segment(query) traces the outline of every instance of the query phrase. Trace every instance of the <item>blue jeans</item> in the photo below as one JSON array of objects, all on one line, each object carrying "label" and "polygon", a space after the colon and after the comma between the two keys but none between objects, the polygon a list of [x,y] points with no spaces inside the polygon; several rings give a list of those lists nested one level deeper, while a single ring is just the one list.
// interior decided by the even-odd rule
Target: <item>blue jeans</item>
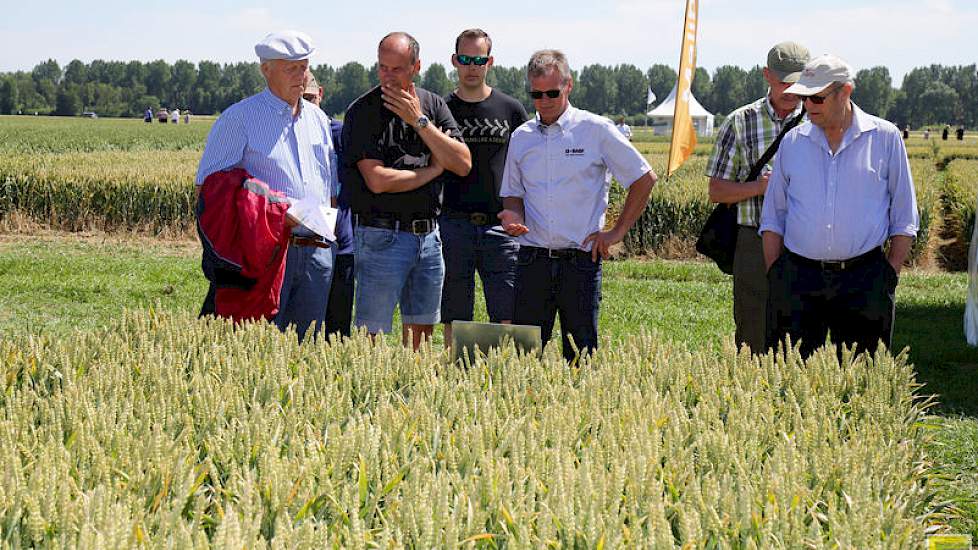
[{"label": "blue jeans", "polygon": [[355,326],[366,327],[371,334],[391,331],[394,310],[396,305],[400,304],[402,324],[432,325],[439,322],[441,295],[444,273],[441,238],[438,229],[423,235],[418,235],[408,232],[359,225],[355,230],[355,246],[356,298]]},{"label": "blue jeans", "polygon": [[590,252],[579,251],[560,258],[550,258],[546,249],[524,246],[519,251],[516,285],[516,304],[513,323],[540,326],[543,346],[547,344],[552,333],[556,314],[560,316],[563,357],[570,362],[576,357],[571,341],[577,346],[580,354],[590,353],[598,347],[598,321],[601,292],[602,263],[592,261]]},{"label": "blue jeans", "polygon": [[445,278],[441,304],[441,318],[444,323],[459,320],[472,321],[474,310],[474,277],[477,269],[482,280],[488,316],[492,322],[512,320],[515,300],[515,284],[517,260],[519,245],[514,239],[485,233],[493,225],[474,225],[467,219],[450,219],[443,216],[439,221],[443,244],[443,255],[445,262]]},{"label": "blue jeans", "polygon": [[328,302],[336,248],[335,244],[329,248],[290,245],[288,249],[284,277],[280,294],[280,309],[274,320],[275,324],[283,331],[293,325],[296,329],[300,342],[303,340],[310,326],[315,325],[314,334],[318,334],[322,329]]}]

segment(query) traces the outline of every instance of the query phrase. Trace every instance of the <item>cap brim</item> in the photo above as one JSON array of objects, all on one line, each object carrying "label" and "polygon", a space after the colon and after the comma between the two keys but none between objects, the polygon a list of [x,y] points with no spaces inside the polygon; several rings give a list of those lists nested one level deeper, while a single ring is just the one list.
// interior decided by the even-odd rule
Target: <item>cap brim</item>
[{"label": "cap brim", "polygon": [[823,83],[805,82],[799,81],[786,89],[783,93],[804,96],[814,95],[822,91],[832,84],[832,82]]}]

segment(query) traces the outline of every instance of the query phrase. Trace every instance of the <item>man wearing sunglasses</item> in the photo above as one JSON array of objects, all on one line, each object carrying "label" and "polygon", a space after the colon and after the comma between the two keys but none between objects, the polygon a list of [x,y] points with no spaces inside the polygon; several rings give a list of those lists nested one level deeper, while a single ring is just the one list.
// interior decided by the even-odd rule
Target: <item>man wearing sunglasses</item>
[{"label": "man wearing sunglasses", "polygon": [[735,341],[738,347],[747,345],[754,354],[765,351],[766,337],[765,321],[767,297],[767,284],[761,239],[757,232],[763,196],[768,182],[769,166],[756,181],[746,181],[753,167],[781,132],[786,122],[797,117],[802,108],[798,97],[784,92],[787,88],[797,81],[810,57],[808,49],[794,42],[783,42],[769,49],[763,75],[769,86],[766,96],[733,111],[719,128],[712,155],[707,165],[706,175],[709,179],[709,195],[712,202],[736,205],[738,227],[733,269],[733,313],[735,324]]},{"label": "man wearing sunglasses", "polygon": [[473,168],[467,176],[460,177],[450,173],[445,174],[444,210],[439,221],[445,264],[445,278],[441,301],[441,311],[446,347],[451,343],[451,322],[455,320],[472,321],[474,310],[474,277],[477,269],[482,280],[488,316],[491,322],[509,323],[513,317],[515,280],[518,244],[512,237],[493,229],[498,223],[497,215],[503,209],[499,192],[510,133],[526,121],[527,113],[519,101],[486,84],[486,77],[493,62],[491,38],[482,29],[467,29],[456,38],[456,53],[451,58],[458,75],[458,88],[446,97],[446,102],[461,130],[463,139],[471,152]]},{"label": "man wearing sunglasses", "polygon": [[798,81],[785,91],[803,98],[810,121],[788,132],[781,145],[765,195],[760,227],[769,279],[768,344],[775,347],[788,335],[806,357],[824,343],[828,332],[834,345],[856,346],[858,351],[874,352],[880,340],[890,347],[898,276],[919,228],[915,193],[905,147],[898,129],[889,122],[865,113],[851,101],[855,71],[844,61],[830,54],[810,60]]},{"label": "man wearing sunglasses", "polygon": [[[501,191],[504,209],[498,216],[508,234],[519,236],[520,248],[517,271],[514,323],[540,326],[544,345],[550,339],[556,314],[560,315],[563,356],[569,361],[575,360],[576,350],[585,355],[598,347],[598,316],[601,297],[601,261],[608,257],[610,248],[621,241],[644,209],[657,178],[646,161],[608,119],[571,106],[568,99],[573,87],[570,69],[565,56],[557,50],[542,50],[533,54],[526,70],[537,116],[514,131],[508,150]],[[612,174],[629,191],[621,213],[611,230],[604,230]]]},{"label": "man wearing sunglasses", "polygon": [[355,326],[366,327],[371,335],[390,331],[395,307],[399,304],[402,318],[402,338],[406,346],[412,333],[411,343],[416,350],[424,339],[430,338],[434,324],[439,322],[444,265],[437,219],[440,213],[444,171],[464,176],[471,170],[471,156],[452,115],[442,97],[414,86],[413,79],[420,71],[419,44],[410,34],[396,31],[384,37],[378,45],[378,73],[380,85],[368,91],[348,107],[342,133],[342,157],[340,180],[350,188],[352,208],[357,217],[355,231]]}]

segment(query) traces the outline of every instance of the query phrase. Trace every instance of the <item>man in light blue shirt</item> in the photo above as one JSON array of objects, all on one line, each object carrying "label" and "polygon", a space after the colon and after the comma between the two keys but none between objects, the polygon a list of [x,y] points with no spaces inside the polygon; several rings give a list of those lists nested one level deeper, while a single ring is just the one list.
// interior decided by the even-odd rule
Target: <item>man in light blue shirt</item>
[{"label": "man in light blue shirt", "polygon": [[[836,56],[826,55],[810,60],[798,82],[784,92],[803,97],[810,121],[790,131],[782,141],[765,195],[760,225],[769,280],[768,323],[768,345],[773,347],[790,335],[792,342],[801,342],[801,354],[808,356],[831,334],[833,344],[855,345],[858,349],[873,352],[881,339],[888,347],[891,342],[895,293],[899,273],[915,238],[919,225],[915,193],[903,140],[895,125],[864,112],[850,100],[854,78],[853,68]],[[887,254],[882,247],[889,241]]]},{"label": "man in light blue shirt", "polygon": [[[566,57],[558,50],[542,50],[533,54],[528,65],[527,74],[537,115],[512,133],[500,193],[505,209],[498,215],[504,229],[520,241],[516,282],[516,304],[513,323],[540,326],[544,344],[550,339],[556,314],[560,315],[564,357],[569,361],[575,359],[575,347],[583,354],[598,348],[598,310],[601,297],[601,260],[608,257],[610,247],[621,241],[644,209],[657,178],[646,161],[608,119],[572,107],[567,100],[574,85]],[[604,230],[612,174],[628,191],[623,210],[613,228]]]},{"label": "man in light blue shirt", "polygon": [[[315,50],[308,36],[295,30],[270,34],[255,47],[267,85],[266,89],[229,107],[216,121],[210,132],[196,178],[198,187],[213,172],[241,167],[270,187],[296,200],[313,198],[324,206],[329,206],[337,169],[328,116],[320,109],[302,98],[304,80],[309,58]],[[280,296],[280,309],[274,321],[281,330],[294,325],[301,341],[311,325],[315,325],[315,333],[321,329],[326,311],[334,260],[334,245],[301,224],[293,227]]]}]

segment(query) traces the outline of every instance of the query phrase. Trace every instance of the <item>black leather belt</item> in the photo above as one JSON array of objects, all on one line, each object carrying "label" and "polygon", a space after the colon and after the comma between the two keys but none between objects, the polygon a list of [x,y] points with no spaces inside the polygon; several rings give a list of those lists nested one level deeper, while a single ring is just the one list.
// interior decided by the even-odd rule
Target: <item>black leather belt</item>
[{"label": "black leather belt", "polygon": [[473,225],[479,225],[477,226],[494,224],[497,219],[495,215],[483,212],[473,212],[447,211],[443,214],[450,219],[466,219]]},{"label": "black leather belt", "polygon": [[526,251],[533,252],[540,256],[555,259],[566,259],[580,257],[592,258],[592,253],[589,251],[584,251],[576,248],[552,249],[524,245],[519,249],[522,251]]},{"label": "black leather belt", "polygon": [[437,228],[437,222],[435,218],[403,219],[388,217],[375,217],[359,215],[357,223],[363,226],[403,231],[418,235],[422,235],[430,233]]},{"label": "black leather belt", "polygon": [[310,246],[320,248],[330,248],[331,243],[315,237],[306,237],[295,235],[291,235],[289,241],[290,244],[295,246],[306,247]]},{"label": "black leather belt", "polygon": [[824,271],[845,271],[865,263],[870,260],[879,259],[883,257],[883,253],[881,248],[875,248],[855,257],[844,260],[816,260],[807,258],[790,251],[786,251],[794,260],[803,265],[817,268]]}]

